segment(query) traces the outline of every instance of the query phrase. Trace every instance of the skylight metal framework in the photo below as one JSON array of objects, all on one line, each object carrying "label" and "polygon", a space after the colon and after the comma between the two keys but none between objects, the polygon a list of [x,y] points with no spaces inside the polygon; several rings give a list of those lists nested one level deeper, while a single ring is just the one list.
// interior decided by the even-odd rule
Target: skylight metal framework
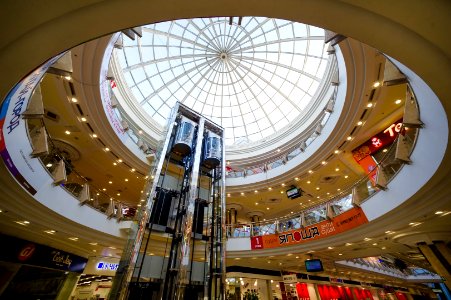
[{"label": "skylight metal framework", "polygon": [[143,37],[135,40],[124,38],[124,48],[115,50],[123,71],[125,80],[133,95],[147,113],[159,123],[164,125],[172,107],[179,101],[225,128],[225,145],[237,145],[257,141],[278,132],[299,116],[315,98],[315,94],[327,69],[328,59],[327,46],[324,42],[324,30],[313,26],[284,20],[260,17],[244,17],[240,26],[234,18],[231,26],[229,17],[185,19],[148,25],[143,27]]}]

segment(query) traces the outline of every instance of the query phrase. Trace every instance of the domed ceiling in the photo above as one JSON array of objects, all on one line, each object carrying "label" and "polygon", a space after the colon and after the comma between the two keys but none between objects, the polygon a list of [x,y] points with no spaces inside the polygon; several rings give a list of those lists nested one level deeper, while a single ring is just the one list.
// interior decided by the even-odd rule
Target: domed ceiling
[{"label": "domed ceiling", "polygon": [[241,18],[217,17],[176,20],[143,26],[143,36],[134,40],[124,38],[122,49],[116,49],[116,56],[123,74],[129,93],[128,98],[134,98],[148,115],[161,125],[165,125],[171,109],[178,101],[200,113],[225,128],[226,145],[244,146],[249,143],[263,139],[281,131],[307,111],[312,101],[316,101],[316,93],[328,68],[329,57],[326,51],[327,46],[324,42],[324,30],[316,27],[290,21],[260,17],[247,17]]}]

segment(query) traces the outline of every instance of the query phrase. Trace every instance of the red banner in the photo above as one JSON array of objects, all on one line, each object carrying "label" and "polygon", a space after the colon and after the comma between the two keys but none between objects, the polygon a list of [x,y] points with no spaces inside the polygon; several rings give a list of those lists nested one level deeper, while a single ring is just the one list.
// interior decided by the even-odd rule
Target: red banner
[{"label": "red banner", "polygon": [[285,232],[280,234],[257,236],[251,238],[251,249],[263,249],[280,247],[293,245],[319,239],[335,235],[342,232],[352,229],[368,222],[366,216],[361,208],[353,208],[335,217],[331,220],[326,220],[316,224],[302,228]]}]

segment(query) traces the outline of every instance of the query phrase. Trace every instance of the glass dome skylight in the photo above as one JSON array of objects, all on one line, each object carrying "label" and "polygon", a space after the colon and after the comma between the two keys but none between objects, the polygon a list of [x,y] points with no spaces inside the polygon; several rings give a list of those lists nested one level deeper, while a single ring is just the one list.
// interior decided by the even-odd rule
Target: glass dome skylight
[{"label": "glass dome skylight", "polygon": [[259,140],[279,131],[299,116],[313,99],[325,72],[328,61],[327,48],[324,42],[324,30],[316,27],[290,21],[259,17],[244,17],[239,26],[237,17],[233,18],[230,26],[230,17],[216,17],[178,20],[143,26],[143,36],[134,40],[124,37],[124,48],[115,50],[126,82],[135,99],[140,103],[145,111],[161,125],[165,125],[171,109],[177,100],[224,127],[226,136],[226,145],[240,145]]}]

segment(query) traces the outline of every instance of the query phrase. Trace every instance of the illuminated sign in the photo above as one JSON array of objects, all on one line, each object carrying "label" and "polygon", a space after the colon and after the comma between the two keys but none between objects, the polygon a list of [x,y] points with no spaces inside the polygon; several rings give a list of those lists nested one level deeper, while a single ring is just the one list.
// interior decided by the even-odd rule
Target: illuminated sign
[{"label": "illuminated sign", "polygon": [[103,262],[99,262],[96,267],[96,269],[100,270],[104,270],[115,271],[118,269],[119,264],[117,263],[111,263]]},{"label": "illuminated sign", "polygon": [[331,220],[326,220],[310,226],[305,226],[307,227],[288,231],[283,233],[251,237],[251,248],[252,250],[273,248],[293,245],[332,236],[339,233],[352,229],[368,222],[366,216],[361,208],[353,208],[335,217]]},{"label": "illuminated sign", "polygon": [[352,152],[354,159],[358,162],[388,145],[392,143],[403,129],[402,122],[402,118],[396,122],[392,124],[383,131],[377,134],[361,145],[353,150]]}]

